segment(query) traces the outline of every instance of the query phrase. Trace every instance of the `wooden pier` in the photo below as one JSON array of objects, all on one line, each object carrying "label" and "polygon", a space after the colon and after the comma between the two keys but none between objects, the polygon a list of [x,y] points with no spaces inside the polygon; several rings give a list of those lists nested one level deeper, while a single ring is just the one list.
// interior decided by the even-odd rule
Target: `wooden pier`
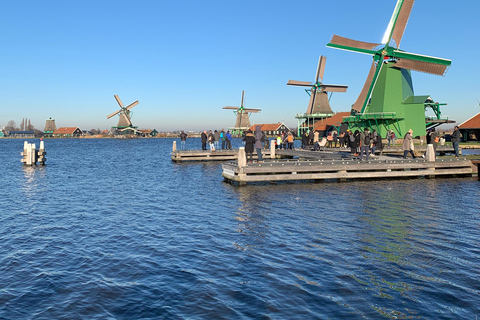
[{"label": "wooden pier", "polygon": [[[238,159],[238,155],[239,149],[235,149],[229,150],[225,149],[213,150],[197,150],[199,149],[181,151],[176,149],[176,142],[174,141],[172,149],[171,156],[172,161],[177,162],[200,161],[229,161]],[[263,158],[271,158],[272,154],[271,150],[267,149],[262,149],[262,154]],[[255,151],[252,156],[255,160],[259,159]],[[275,157],[275,150],[273,153],[273,157]]]},{"label": "wooden pier", "polygon": [[262,163],[246,163],[241,147],[237,161],[232,161],[222,164],[222,175],[226,181],[244,185],[248,183],[265,181],[270,182],[300,180],[322,180],[335,179],[339,181],[345,181],[351,179],[382,179],[389,178],[422,177],[432,178],[438,176],[471,176],[475,173],[472,167],[472,161],[465,159],[443,159],[435,160],[433,153],[433,145],[427,153],[427,159],[420,158],[414,159],[402,159],[391,157],[383,157],[377,160],[363,161],[337,158],[333,159],[315,159],[269,160]]}]

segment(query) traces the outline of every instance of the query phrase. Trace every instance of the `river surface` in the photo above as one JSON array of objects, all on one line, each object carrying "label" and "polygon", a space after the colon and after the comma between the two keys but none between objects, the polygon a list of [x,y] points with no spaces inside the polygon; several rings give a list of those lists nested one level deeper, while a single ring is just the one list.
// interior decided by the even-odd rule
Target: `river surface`
[{"label": "river surface", "polygon": [[[383,319],[476,319],[480,314],[480,183],[476,178],[416,179],[375,181],[261,184],[238,188],[222,181],[220,163],[171,163],[170,156],[173,139],[51,139],[46,141],[47,166],[25,167],[20,162],[23,140],[0,140],[0,319]],[[188,147],[200,147],[199,139],[190,139]]]}]

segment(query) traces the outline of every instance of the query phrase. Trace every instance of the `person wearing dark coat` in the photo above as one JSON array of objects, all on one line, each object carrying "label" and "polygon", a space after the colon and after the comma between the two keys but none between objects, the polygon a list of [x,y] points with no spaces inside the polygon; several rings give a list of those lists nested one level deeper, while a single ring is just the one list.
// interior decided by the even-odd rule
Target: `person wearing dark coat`
[{"label": "person wearing dark coat", "polygon": [[250,129],[248,130],[247,130],[243,138],[243,140],[245,143],[245,151],[247,160],[247,162],[249,157],[251,163],[253,160],[253,156],[254,146],[256,141],[255,137]]},{"label": "person wearing dark coat", "polygon": [[261,126],[256,126],[255,129],[255,146],[257,153],[258,158],[258,162],[262,162],[263,161],[262,152],[262,145],[265,139],[264,140],[264,135],[262,131],[261,130]]},{"label": "person wearing dark coat", "polygon": [[358,130],[356,130],[354,134],[354,138],[355,152],[355,156],[358,156],[359,149],[361,146],[361,142],[360,131]]},{"label": "person wearing dark coat", "polygon": [[207,150],[206,146],[208,138],[207,139],[207,135],[206,131],[203,131],[201,135],[202,149],[203,150]]},{"label": "person wearing dark coat", "polygon": [[308,133],[306,130],[301,136],[301,148],[304,149],[307,147],[308,143]]},{"label": "person wearing dark coat", "polygon": [[309,144],[309,145],[313,145],[314,143],[314,134],[313,130],[310,130],[308,134]]}]

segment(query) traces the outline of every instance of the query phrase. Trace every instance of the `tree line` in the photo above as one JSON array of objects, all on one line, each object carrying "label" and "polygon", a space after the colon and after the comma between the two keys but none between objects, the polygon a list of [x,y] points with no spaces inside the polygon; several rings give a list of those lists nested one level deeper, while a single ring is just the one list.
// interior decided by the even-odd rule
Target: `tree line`
[{"label": "tree line", "polygon": [[19,126],[17,126],[16,122],[13,120],[8,121],[5,127],[5,133],[7,134],[11,131],[34,131],[36,136],[39,135],[43,135],[43,131],[35,129],[34,125],[32,124],[30,119],[26,118],[23,118]]}]

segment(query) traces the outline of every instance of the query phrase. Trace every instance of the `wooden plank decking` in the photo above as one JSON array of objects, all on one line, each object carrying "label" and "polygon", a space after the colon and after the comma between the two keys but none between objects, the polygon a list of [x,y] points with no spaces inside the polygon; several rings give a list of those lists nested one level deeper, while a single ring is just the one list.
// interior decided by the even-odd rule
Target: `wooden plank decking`
[{"label": "wooden plank decking", "polygon": [[[172,151],[171,156],[172,161],[176,162],[199,161],[225,161],[236,160],[238,157],[238,149],[231,150],[202,150]],[[270,150],[262,150],[262,154],[264,158],[270,157]],[[256,152],[253,152],[253,159],[258,159]]]},{"label": "wooden plank decking", "polygon": [[424,176],[429,177],[452,175],[472,176],[472,162],[465,159],[448,159],[429,162],[423,159],[409,160],[377,160],[367,161],[337,160],[274,160],[261,163],[248,164],[240,168],[237,162],[229,162],[222,165],[223,170],[222,175],[225,180],[242,184],[246,184],[250,182],[271,181],[312,180],[338,179],[338,180],[374,178],[380,179],[389,178],[416,177]]}]

